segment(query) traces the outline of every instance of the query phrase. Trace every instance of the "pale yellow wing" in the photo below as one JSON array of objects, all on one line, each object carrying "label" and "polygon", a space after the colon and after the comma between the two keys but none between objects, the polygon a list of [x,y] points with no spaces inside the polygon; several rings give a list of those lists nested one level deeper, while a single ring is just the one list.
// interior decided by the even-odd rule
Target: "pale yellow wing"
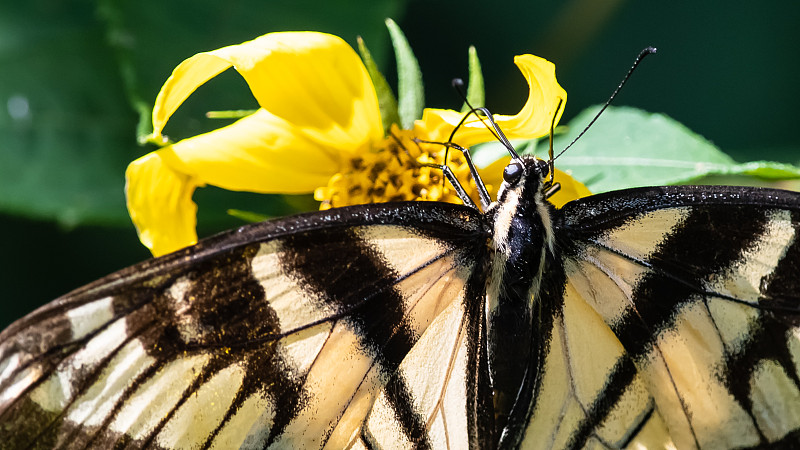
[{"label": "pale yellow wing", "polygon": [[793,443],[800,438],[800,216],[794,196],[790,206],[768,207],[761,198],[750,198],[737,204],[692,199],[676,206],[652,204],[679,201],[665,199],[636,202],[624,197],[614,205],[603,205],[603,200],[587,200],[589,208],[559,230],[556,245],[563,265],[545,276],[540,303],[545,348],[522,446],[533,448],[734,448]]},{"label": "pale yellow wing", "polygon": [[412,441],[453,449],[476,441],[474,378],[466,373],[479,357],[481,298],[473,295],[482,278],[472,276],[485,239],[475,212],[455,205],[407,204],[365,206],[307,215],[245,227],[181,252],[127,269],[66,296],[15,323],[0,335],[0,446],[15,448],[146,448],[337,448],[367,446],[397,447]]}]

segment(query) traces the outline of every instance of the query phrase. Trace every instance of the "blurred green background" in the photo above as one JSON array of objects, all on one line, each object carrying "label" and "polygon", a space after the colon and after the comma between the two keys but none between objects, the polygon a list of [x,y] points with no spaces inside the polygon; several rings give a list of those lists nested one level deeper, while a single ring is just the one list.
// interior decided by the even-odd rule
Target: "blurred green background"
[{"label": "blurred green background", "polygon": [[[0,4],[0,151],[0,328],[58,295],[150,256],[139,243],[124,207],[124,171],[127,163],[153,149],[136,145],[136,126],[174,66],[192,54],[248,40],[274,30],[314,30],[335,33],[354,45],[356,36],[362,35],[392,84],[394,65],[384,18],[393,17],[405,32],[424,70],[427,106],[457,108],[461,103],[450,87],[452,77],[466,77],[468,45],[476,45],[484,69],[488,108],[498,113],[515,113],[524,102],[527,86],[511,61],[515,54],[534,53],[556,62],[558,78],[570,96],[562,124],[586,107],[606,100],[643,46],[655,45],[660,51],[643,64],[616,102],[671,116],[707,138],[738,160],[765,159],[800,163],[800,142],[795,133],[800,87],[799,43],[800,3],[787,0],[768,3],[741,2],[659,2],[610,0],[462,2],[381,0],[359,1],[275,1],[35,0]],[[173,138],[187,137],[225,124],[203,117],[206,111],[257,107],[244,82],[232,71],[202,88],[180,109],[165,131]],[[200,207],[201,236],[242,223],[225,215],[225,207],[283,213],[308,198],[280,198],[227,193],[207,187],[194,196]]]}]

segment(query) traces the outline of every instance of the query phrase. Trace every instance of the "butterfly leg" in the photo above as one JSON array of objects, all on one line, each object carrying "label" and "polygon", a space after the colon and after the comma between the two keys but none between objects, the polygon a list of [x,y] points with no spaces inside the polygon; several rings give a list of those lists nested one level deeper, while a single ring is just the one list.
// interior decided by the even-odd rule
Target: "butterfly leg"
[{"label": "butterfly leg", "polygon": [[[443,145],[448,148],[453,148],[462,152],[469,168],[471,175],[475,181],[477,186],[482,210],[485,212],[491,202],[489,194],[472,160],[468,149],[460,146],[451,142],[440,142],[428,141],[415,138],[414,142],[418,144],[422,143]],[[455,176],[450,167],[445,164],[426,163],[421,165],[429,167],[433,167],[442,170],[446,177],[457,192],[460,199],[467,205],[478,209],[473,200],[467,195],[465,190]]]},{"label": "butterfly leg", "polygon": [[[477,206],[472,199],[467,193],[449,166],[441,164],[429,163],[418,163],[423,167],[429,167],[441,170],[455,190],[457,195],[466,206],[476,209],[478,209]],[[485,211],[485,208],[483,198],[481,196],[481,204]],[[483,184],[478,183],[480,187]]]}]

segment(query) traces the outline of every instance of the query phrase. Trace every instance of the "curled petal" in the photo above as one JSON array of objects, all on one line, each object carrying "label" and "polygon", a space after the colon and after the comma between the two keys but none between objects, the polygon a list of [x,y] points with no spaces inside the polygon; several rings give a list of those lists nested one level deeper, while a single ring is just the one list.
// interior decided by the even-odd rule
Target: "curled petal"
[{"label": "curled petal", "polygon": [[181,103],[199,86],[229,67],[234,67],[245,79],[262,108],[291,124],[312,140],[327,144],[335,143],[333,148],[346,154],[354,154],[383,139],[383,129],[375,91],[367,72],[358,56],[346,42],[334,35],[312,32],[270,33],[251,41],[195,55],[181,63],[164,85],[156,100],[153,116],[154,134],[158,138],[167,121]]},{"label": "curled petal", "polygon": [[195,230],[197,205],[190,199],[199,183],[191,177],[173,170],[166,160],[174,157],[169,147],[162,150],[148,154],[132,162],[126,170],[126,196],[128,210],[141,241],[156,257],[198,242]]},{"label": "curled petal", "polygon": [[566,105],[567,97],[566,91],[559,85],[556,79],[554,64],[542,58],[530,54],[516,56],[515,61],[528,82],[529,88],[529,96],[525,104],[518,114],[511,116],[496,116],[497,120],[509,139],[521,139],[531,135],[542,136],[549,134],[551,123],[558,123]]},{"label": "curled petal", "polygon": [[[532,55],[519,55],[514,59],[529,84],[529,95],[527,101],[518,114],[512,116],[504,115],[494,115],[495,120],[509,139],[530,139],[548,135],[554,116],[556,124],[562,115],[566,101],[566,92],[558,83],[555,76],[555,66],[545,59]],[[425,109],[421,126],[428,130],[431,140],[443,141],[448,139],[453,129],[460,121],[464,114],[451,110]],[[495,139],[484,123],[471,117],[459,129],[455,137],[455,142],[466,147]]]}]

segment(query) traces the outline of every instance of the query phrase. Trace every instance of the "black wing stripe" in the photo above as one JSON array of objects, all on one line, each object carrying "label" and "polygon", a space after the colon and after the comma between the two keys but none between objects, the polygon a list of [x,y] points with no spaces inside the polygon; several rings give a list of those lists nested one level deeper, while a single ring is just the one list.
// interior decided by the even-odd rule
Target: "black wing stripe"
[{"label": "black wing stripe", "polygon": [[[451,272],[457,260],[462,264],[469,264],[461,252],[455,253],[453,245],[411,231],[384,226],[316,231],[312,240],[298,234],[283,240],[279,254],[282,270],[302,288],[309,299],[333,316],[341,318],[342,332],[351,333],[356,340],[331,356],[340,359],[343,355],[364,360],[365,368],[356,369],[359,378],[347,378],[348,388],[338,387],[356,396],[352,403],[357,405],[359,396],[377,394],[375,386],[385,386],[386,399],[404,437],[413,437],[416,446],[428,446],[425,416],[416,409],[412,390],[399,367],[435,316],[452,301],[451,295],[441,296],[440,290],[449,284],[438,281],[444,278],[459,280],[457,285],[464,285],[464,276]],[[341,417],[331,416],[325,440],[340,442],[338,423],[345,418],[351,420],[356,411],[346,410]],[[399,258],[397,252],[409,252],[411,244],[414,257]],[[306,421],[305,414],[289,419],[296,421],[298,426]],[[328,251],[332,243],[336,243],[337,252]],[[348,267],[347,277],[343,277],[341,267]],[[328,413],[335,413],[341,407],[331,407]]]},{"label": "black wing stripe", "polygon": [[[653,271],[646,272],[635,285],[631,297],[632,305],[613,329],[630,356],[636,360],[651,359],[649,364],[666,374],[662,387],[666,391],[673,390],[688,422],[687,436],[693,436],[692,445],[700,446],[692,415],[696,409],[677,382],[673,377],[673,372],[680,369],[665,359],[675,357],[664,355],[665,351],[674,356],[675,349],[669,349],[671,338],[664,334],[682,324],[683,308],[690,310],[698,295],[713,276],[724,272],[740,260],[742,252],[765,233],[766,218],[744,221],[739,233],[724,246],[711,246],[703,244],[718,239],[717,230],[709,229],[708,224],[736,218],[721,216],[720,212],[700,207],[691,209],[679,225],[673,228],[646,258]],[[598,401],[614,401],[612,391],[603,395]],[[677,428],[682,420],[674,417],[669,427]],[[679,279],[681,283],[661,274],[666,273]],[[661,397],[662,408],[667,400]],[[669,214],[668,210],[658,214]],[[660,362],[652,361],[653,356]]]},{"label": "black wing stripe", "polygon": [[[786,229],[787,219],[758,208],[728,208],[724,210],[696,207],[684,224],[667,237],[664,243],[649,259],[657,270],[679,274],[691,287],[679,286],[655,275],[638,285],[633,299],[637,313],[645,326],[656,333],[660,357],[670,377],[672,386],[685,412],[689,432],[695,436],[695,444],[700,446],[726,439],[730,444],[763,441],[764,433],[752,412],[752,404],[741,395],[734,404],[728,400],[731,390],[720,384],[741,383],[749,385],[752,380],[741,375],[753,370],[732,374],[724,366],[725,358],[745,340],[750,327],[745,318],[738,326],[738,330],[729,330],[737,325],[731,313],[736,310],[742,311],[742,316],[754,318],[763,314],[763,310],[734,305],[710,295],[693,295],[691,286],[701,286],[703,290],[716,292],[745,301],[760,301],[758,280],[749,280],[745,278],[766,275],[774,270],[779,261],[767,261],[769,255],[780,254],[779,249],[767,248],[771,245],[786,246],[792,241],[794,231]],[[712,359],[696,353],[694,358],[700,365],[693,373],[677,364],[682,359],[677,348],[683,346],[675,336],[689,336],[705,329],[696,337],[694,347],[723,345]],[[643,313],[657,304],[666,306],[669,295],[680,301],[668,307],[673,310],[660,317],[646,317]],[[713,420],[730,423],[737,430],[737,434],[716,435],[708,429]],[[690,375],[697,380],[703,380],[709,390],[707,394],[697,395],[683,379]],[[708,223],[735,225],[721,233],[726,237],[723,245],[702,245],[719,238],[720,229],[709,229]],[[680,274],[669,261],[676,261],[693,270],[693,274]],[[709,419],[715,407],[727,410],[728,417]],[[623,341],[636,358],[642,354]],[[643,305],[637,300],[644,297],[654,301]],[[703,404],[713,397],[714,407]],[[694,304],[697,300],[704,300],[703,306]]]},{"label": "black wing stripe", "polygon": [[[326,230],[322,232],[291,236],[284,240],[281,256],[282,267],[289,276],[298,279],[299,283],[309,295],[324,303],[323,309],[329,307],[338,312],[343,310],[352,313],[346,320],[358,335],[364,340],[364,344],[374,352],[376,358],[391,370],[396,368],[410,348],[413,339],[403,321],[403,297],[397,292],[383,292],[384,302],[364,302],[363,299],[370,296],[371,292],[363,292],[364,280],[380,280],[393,281],[401,276],[383,263],[379,254],[350,230]],[[345,246],[336,246],[339,251],[332,253],[326,251],[326,245],[332,242],[347,242]],[[383,322],[389,327],[375,327],[375,322]],[[336,269],[347,266],[347,271]],[[392,339],[391,332],[398,336]]]},{"label": "black wing stripe", "polygon": [[[388,389],[397,389],[397,385],[391,381],[387,382],[385,372],[375,360],[370,358],[370,370],[382,375],[383,380],[377,379],[373,373],[369,380],[361,379],[351,399],[340,403],[356,405],[348,408],[338,420],[335,429],[328,442],[328,446],[344,446],[343,442],[349,442],[353,430],[346,428],[356,421],[366,421],[361,436],[366,445],[384,445],[388,442],[385,436],[374,435],[368,431],[369,424],[376,420],[380,422],[381,430],[389,428],[400,431],[404,430],[392,405],[397,404],[387,401]],[[453,276],[453,262],[451,257],[434,263],[424,264],[424,268],[415,272],[396,285],[399,290],[403,291],[408,310],[407,315],[414,327],[415,335],[425,336],[431,325],[419,320],[439,313],[439,309],[445,307],[455,299],[450,298],[443,302],[441,291],[443,287],[453,283],[447,279],[458,279]],[[359,396],[366,396],[383,402],[384,406],[378,410],[370,409],[368,404],[360,408],[356,406],[363,403],[358,401]],[[408,436],[404,432],[392,438],[396,441],[406,440]],[[394,376],[406,378],[402,364]],[[387,427],[387,423],[394,423],[395,427]],[[384,392],[386,396],[381,397],[377,392]],[[410,358],[408,354],[404,363]]]},{"label": "black wing stripe", "polygon": [[[288,436],[292,435],[319,436],[333,446],[346,446],[352,433],[353,420],[362,421],[369,411],[358,409],[363,405],[365,396],[372,398],[387,382],[388,374],[363,343],[363,338],[343,319],[365,304],[383,301],[384,292],[402,293],[408,329],[413,332],[414,338],[424,332],[431,315],[436,315],[452,298],[444,301],[438,291],[449,283],[439,283],[441,278],[459,280],[457,274],[450,274],[459,256],[451,250],[434,245],[430,261],[418,261],[421,266],[392,280],[372,280],[366,283],[370,287],[364,289],[367,297],[354,302],[337,313],[332,305],[327,305],[334,317],[338,317],[336,329],[332,333],[332,339],[324,344],[313,362],[299,371],[307,388],[308,398],[277,444],[294,444]],[[309,297],[320,303],[319,293],[309,293]],[[338,367],[337,373],[325,372],[331,367]],[[377,249],[382,248],[382,243],[370,242]],[[388,326],[379,322],[370,324],[374,326]],[[348,355],[343,361],[343,355]]]},{"label": "black wing stripe", "polygon": [[[709,223],[736,219],[717,209],[717,215],[710,209],[698,207],[693,208],[686,219],[669,233],[647,259],[655,271],[647,273],[636,286],[632,296],[633,307],[613,330],[633,358],[641,357],[648,352],[661,331],[670,326],[682,304],[692,301],[693,297],[712,275],[723,272],[739,260],[742,251],[765,232],[766,218],[743,221],[741,232],[737,237],[731,236],[727,245],[715,246],[703,245],[719,239],[718,233],[708,227]],[[671,273],[686,281],[688,285],[680,285],[662,276],[658,272]],[[687,262],[692,269],[691,273],[682,265],[677,263],[681,261]]]},{"label": "black wing stripe", "polygon": [[[765,304],[778,311],[785,311],[795,313],[800,313],[800,276],[797,275],[800,271],[800,211],[790,211],[792,224],[795,230],[795,239],[787,249],[776,269],[762,279],[762,283],[764,287]],[[798,325],[797,315],[786,317],[791,325]]]},{"label": "black wing stripe", "polygon": [[[725,384],[738,402],[750,410],[770,411],[770,422],[765,421],[763,415],[754,417],[762,431],[771,442],[782,439],[785,431],[798,428],[800,420],[796,412],[777,410],[778,405],[798,403],[800,398],[790,400],[785,397],[791,392],[800,393],[800,361],[792,352],[792,341],[797,346],[797,331],[800,327],[800,301],[797,296],[800,291],[800,262],[800,213],[793,211],[790,220],[794,227],[794,238],[773,271],[763,276],[759,285],[763,288],[764,299],[759,303],[767,305],[765,310],[754,320],[750,322],[750,337],[728,355],[725,362]],[[753,389],[757,388],[764,392],[772,392],[769,387],[752,382],[754,372],[760,371],[764,375],[770,372],[775,373],[778,366],[793,387],[784,388],[780,399],[762,398],[757,406],[753,403]],[[781,375],[768,380],[761,377],[762,382],[776,385],[781,383]],[[736,374],[748,374],[747,378]]]},{"label": "black wing stripe", "polygon": [[[203,331],[202,326],[214,320],[224,322],[213,324],[213,329],[223,332],[235,331],[230,336],[243,336],[241,331],[231,329],[227,321],[236,320],[235,314],[224,301],[213,304],[181,303],[185,299],[200,297],[213,299],[216,294],[232,302],[245,301],[251,306],[259,304],[258,284],[246,281],[253,249],[245,249],[240,253],[233,252],[226,268],[236,272],[227,275],[240,281],[234,285],[241,290],[214,286],[202,264],[196,266],[193,272],[163,286],[160,294],[152,293],[148,296],[151,300],[142,311],[131,313],[125,317],[126,333],[137,339],[130,341],[139,349],[138,358],[130,348],[125,356],[139,359],[108,364],[109,367],[135,367],[144,369],[150,364],[158,365],[158,371],[147,370],[139,377],[123,381],[128,389],[117,389],[120,399],[104,398],[97,388],[109,384],[107,373],[96,370],[92,376],[85,370],[71,382],[75,386],[85,386],[80,393],[86,397],[75,397],[65,406],[64,423],[54,428],[54,432],[73,423],[100,424],[108,426],[107,435],[98,438],[105,442],[114,442],[126,434],[133,440],[152,438],[159,429],[157,425],[149,432],[133,432],[146,426],[148,419],[133,407],[138,400],[153,395],[153,383],[160,383],[162,392],[165,387],[164,380],[172,376],[182,379],[173,364],[188,364],[191,370],[208,370],[210,360],[218,368],[209,372],[209,377],[239,361],[248,360],[248,353],[254,353],[264,358],[271,354],[263,348],[226,347],[224,335],[193,333],[187,331]],[[254,332],[277,334],[277,323],[269,318],[270,310],[261,297],[261,309],[245,309],[244,313],[258,318]],[[269,380],[244,383],[240,394],[247,394],[255,385],[290,389],[293,384],[291,379],[280,382],[280,376],[286,377],[286,372],[277,371]],[[282,366],[273,362],[269,364],[255,364],[247,372],[251,375],[263,375],[264,371]],[[136,329],[154,318],[163,321],[146,333],[137,336]],[[99,399],[114,406],[110,411],[103,408],[89,409]],[[172,403],[167,396],[161,404],[168,408],[172,405],[172,415],[181,404]],[[124,298],[114,298],[115,304],[124,305],[134,303]],[[112,327],[108,325],[97,330],[94,339],[105,339],[101,330]],[[175,317],[184,317],[183,329],[176,325]],[[141,292],[131,289],[130,295],[135,299]],[[196,277],[196,283],[184,283],[187,278]],[[30,425],[39,428],[44,422],[36,421]],[[212,355],[210,359],[196,356],[204,354]],[[184,308],[179,316],[176,305]],[[69,432],[61,432],[61,436],[68,436]],[[68,357],[63,363],[72,364]],[[193,289],[179,289],[191,285]],[[245,299],[239,293],[251,296]],[[207,289],[212,292],[197,292]],[[142,289],[153,290],[151,286]],[[220,270],[211,267],[205,269]]]},{"label": "black wing stripe", "polygon": [[[158,375],[160,367],[154,360],[148,360],[140,358],[146,354],[142,351],[141,342],[133,338],[120,353],[120,359],[134,366],[139,365],[141,369],[132,374],[126,387],[121,389],[117,398],[112,397],[105,400],[112,404],[109,414],[104,417],[97,430],[86,442],[85,448],[99,448],[112,446],[123,438],[122,433],[112,431],[110,426],[119,416],[126,402],[130,400],[132,395],[147,381]],[[112,367],[115,362],[111,362]]]},{"label": "black wing stripe", "polygon": [[[418,447],[457,448],[476,447],[479,437],[490,439],[485,433],[488,428],[478,428],[470,413],[477,414],[484,420],[492,415],[484,409],[477,409],[475,391],[478,383],[471,381],[478,364],[479,340],[468,336],[479,336],[481,328],[482,300],[485,288],[485,273],[473,269],[481,254],[480,240],[457,243],[426,239],[412,247],[417,255],[409,255],[407,245],[397,246],[398,239],[386,239],[379,233],[364,234],[365,239],[376,244],[387,263],[392,263],[397,272],[405,272],[416,266],[428,266],[422,259],[427,254],[452,254],[454,258],[437,262],[440,268],[426,268],[439,276],[438,280],[424,281],[409,279],[395,285],[407,299],[407,317],[411,319],[414,333],[420,337],[401,365],[396,377],[403,377],[409,389],[411,410],[425,420],[426,429],[414,431],[417,436],[426,436],[425,440],[412,440],[409,444]],[[374,420],[372,412],[368,420],[374,435],[385,434],[386,424]],[[388,230],[395,236],[402,236],[405,243],[417,241],[413,236],[403,236],[401,230]],[[392,381],[382,395],[392,396]],[[382,438],[383,445],[404,440],[389,440]],[[422,284],[428,293],[416,293]],[[419,306],[409,300],[417,296]],[[429,249],[424,251],[426,241]]]},{"label": "black wing stripe", "polygon": [[[632,359],[627,356],[623,348],[606,324],[603,316],[594,311],[588,299],[597,294],[604,303],[627,303],[624,291],[592,264],[567,261],[566,272],[568,279],[551,331],[539,385],[534,398],[534,408],[524,445],[532,443],[541,448],[580,448],[600,445],[616,449],[631,439],[635,429],[653,408],[653,400],[647,393],[646,382],[638,373]],[[558,304],[553,296],[541,300],[547,304]],[[550,436],[548,442],[542,436]]]},{"label": "black wing stripe", "polygon": [[627,357],[621,357],[607,378],[601,395],[596,398],[592,404],[588,406],[584,412],[585,416],[574,433],[571,440],[568,444],[567,448],[583,448],[590,437],[595,434],[609,415],[616,407],[633,382],[637,372],[632,360]]},{"label": "black wing stripe", "polygon": [[[320,299],[335,310],[347,310],[351,313],[345,320],[361,340],[363,345],[370,350],[372,356],[386,373],[394,373],[414,343],[416,339],[404,318],[404,300],[401,294],[393,289],[382,292],[381,301],[361,302],[372,293],[358,291],[364,280],[396,280],[401,276],[385,264],[380,254],[351,230],[337,229],[300,236],[294,235],[283,241],[282,263],[285,271],[299,279],[306,292]],[[407,435],[419,435],[415,430],[424,430],[424,420],[414,414],[407,388],[401,379],[392,386],[390,401]],[[348,242],[347,246],[339,246],[341,250],[333,254],[327,253],[327,258],[320,258],[321,253],[309,252],[309,248],[323,250],[329,242]],[[347,271],[335,270],[339,267],[349,267]]]},{"label": "black wing stripe", "polygon": [[[429,436],[428,442],[411,440],[400,424],[400,420],[392,409],[393,382],[389,383],[378,398],[369,415],[363,438],[369,445],[382,446],[393,443],[399,446],[404,442],[409,446],[422,447],[446,448],[448,444],[453,448],[466,448],[475,432],[467,428],[468,420],[467,391],[474,386],[468,385],[466,375],[470,352],[474,352],[477,342],[470,342],[466,335],[471,317],[465,309],[465,296],[464,282],[472,267],[460,267],[456,270],[468,273],[459,277],[454,267],[450,272],[435,271],[444,274],[442,280],[426,289],[436,289],[427,294],[438,298],[428,299],[426,309],[433,307],[436,311],[420,311],[425,318],[436,317],[433,321],[422,330],[418,341],[404,360],[394,377],[404,379],[411,395],[408,400],[414,410],[424,417],[425,429],[418,430],[420,436]],[[398,284],[401,290],[414,287]],[[452,432],[448,427],[448,422],[452,425],[457,432]],[[420,314],[410,311],[412,317]]]},{"label": "black wing stripe", "polygon": [[[751,374],[774,366],[781,368],[781,377],[794,387],[781,391],[787,395],[798,390],[796,361],[791,358],[787,342],[798,339],[790,335],[797,326],[797,316],[784,314],[793,304],[796,309],[797,289],[792,288],[772,296],[764,290],[770,280],[792,272],[782,267],[782,262],[797,250],[796,235],[797,213],[786,210],[767,210],[758,206],[696,206],[658,210],[635,216],[611,231],[591,237],[592,244],[575,252],[593,262],[624,291],[628,285],[627,304],[598,308],[640,370],[644,370],[651,384],[656,379],[657,406],[665,411],[684,411],[682,419],[673,414],[664,416],[673,436],[696,436],[680,446],[701,446],[713,439],[739,439],[741,444],[774,441],[797,427],[800,420],[791,417],[766,430],[752,410],[769,410],[762,396],[758,407],[753,407],[753,389],[758,389],[760,396],[777,393],[765,382],[757,383]],[[672,223],[673,230],[662,237],[643,231],[644,236],[630,236],[638,229],[646,230],[653,224],[648,221],[658,222],[656,229],[669,229],[664,223]],[[740,434],[716,437],[709,430],[716,429],[715,420],[729,423]],[[687,379],[700,380],[711,389],[705,394],[696,394],[687,384]],[[601,413],[588,420],[581,429],[599,429],[607,416]],[[596,400],[596,404],[615,404],[619,399],[613,390],[608,390]],[[705,346],[720,347],[715,357],[694,353]],[[749,361],[743,350],[756,346],[766,346],[768,342],[772,350],[753,349]],[[713,418],[709,407],[727,411],[728,416]],[[683,354],[692,355],[696,368],[687,368]],[[776,318],[784,322],[782,327],[775,327]],[[720,240],[725,235],[725,242],[706,243]]]},{"label": "black wing stripe", "polygon": [[[15,438],[19,437],[21,442],[49,442],[52,447],[83,442],[92,437],[74,426],[76,422],[91,421],[93,412],[104,405],[96,400],[98,383],[110,383],[111,368],[117,367],[117,382],[121,376],[124,380],[147,367],[148,362],[142,360],[141,365],[130,366],[124,363],[125,356],[140,335],[153,328],[153,323],[140,322],[141,329],[125,329],[125,319],[117,319],[84,337],[87,341],[84,347],[70,347],[70,353],[61,355],[62,359],[59,365],[53,369],[52,373],[42,372],[32,379],[25,396],[21,396],[7,412],[8,416],[29,419],[12,425]],[[29,411],[30,416],[18,413],[19,409]],[[100,392],[101,399],[109,394]],[[133,314],[144,315],[141,310]],[[54,438],[59,433],[59,440]]]},{"label": "black wing stripe", "polygon": [[[252,269],[252,261],[263,247],[257,244],[231,250],[228,254],[226,264],[219,265],[214,261],[206,261],[196,264],[186,278],[171,285],[165,307],[171,308],[166,316],[180,318],[165,327],[163,332],[154,342],[144,343],[160,361],[186,361],[198,373],[180,398],[175,399],[171,412],[165,413],[151,436],[160,444],[176,437],[186,442],[209,443],[207,433],[199,433],[191,429],[176,429],[185,419],[199,413],[212,430],[224,426],[250,396],[258,393],[283,402],[285,411],[292,411],[302,394],[299,383],[288,370],[278,347],[260,338],[267,336],[279,336],[281,329],[278,313],[268,302],[264,288]],[[206,392],[213,399],[217,395],[214,409],[205,409],[193,402],[182,408],[183,403]],[[213,394],[209,390],[218,375],[225,370],[232,382],[230,386],[217,386]],[[196,364],[189,362],[192,355],[209,355],[208,361],[198,360]],[[276,416],[272,423],[272,430],[281,430],[285,425]],[[234,283],[219,283],[219,279],[237,281]],[[162,428],[167,431],[159,434]]]},{"label": "black wing stripe", "polygon": [[[416,306],[420,303],[429,303],[424,298],[443,277],[447,277],[452,270],[452,262],[439,271],[433,260],[425,263],[419,268],[406,276],[397,286],[408,283],[417,288],[415,292],[405,294],[409,318],[415,314]],[[370,357],[370,363],[368,368],[363,370],[363,375],[360,379],[350,398],[339,403],[347,405],[357,404],[360,396],[368,395],[375,398],[375,394],[384,384],[376,374],[380,374],[381,369],[376,360]],[[330,438],[335,442],[334,446],[341,444],[343,439],[346,443],[352,436],[352,429],[348,428],[353,420],[362,421],[371,414],[368,408],[358,408],[348,407],[336,421],[334,430]],[[366,444],[371,438],[366,428],[362,426],[362,436]],[[316,360],[312,365],[311,369],[318,364]],[[433,278],[428,272],[434,270]],[[322,365],[323,370],[326,362],[322,361]],[[333,355],[336,359],[342,355]],[[393,409],[390,415],[395,416]],[[380,294],[379,290],[373,294]]]}]

